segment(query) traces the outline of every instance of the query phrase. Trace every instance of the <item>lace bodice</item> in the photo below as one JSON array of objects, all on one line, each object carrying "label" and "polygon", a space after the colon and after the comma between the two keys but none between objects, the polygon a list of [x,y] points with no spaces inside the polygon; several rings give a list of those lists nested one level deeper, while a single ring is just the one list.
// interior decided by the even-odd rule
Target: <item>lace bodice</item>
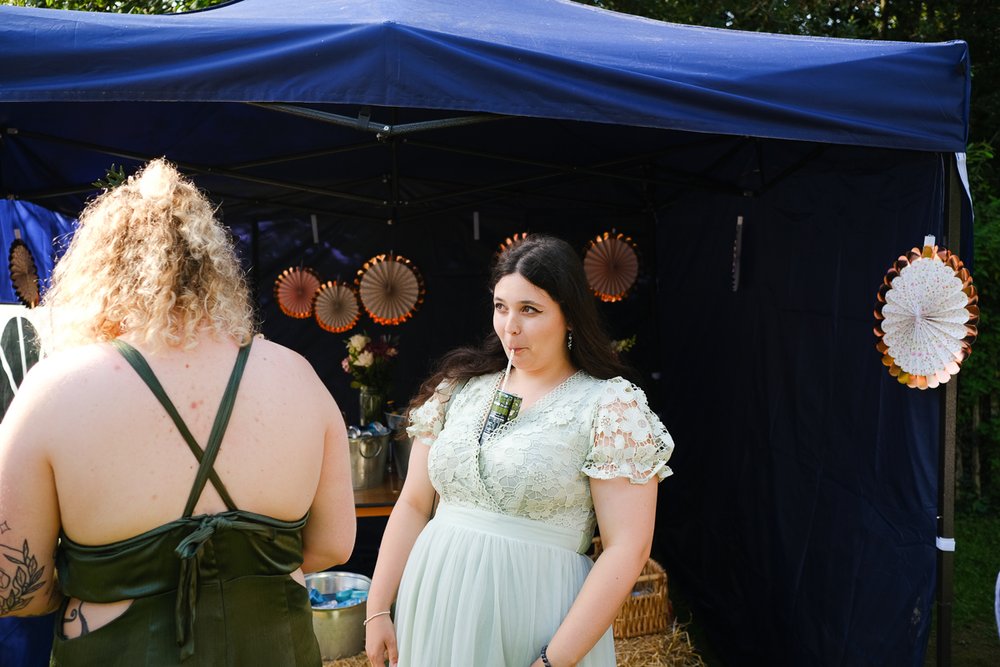
[{"label": "lace bodice", "polygon": [[411,413],[410,435],[431,444],[428,460],[429,477],[444,502],[547,522],[592,534],[596,524],[589,478],[608,479],[622,476],[640,484],[672,474],[666,464],[674,444],[657,416],[649,408],[644,392],[624,379],[597,380],[581,370],[488,436],[480,446],[479,436],[501,374],[491,374],[474,378],[456,390],[443,384],[432,398]]}]

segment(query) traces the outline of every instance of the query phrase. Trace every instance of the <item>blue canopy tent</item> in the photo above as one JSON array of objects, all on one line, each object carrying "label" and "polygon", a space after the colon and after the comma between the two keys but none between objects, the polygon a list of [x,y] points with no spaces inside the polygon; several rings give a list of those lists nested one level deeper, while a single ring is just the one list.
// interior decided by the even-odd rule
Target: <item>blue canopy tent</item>
[{"label": "blue canopy tent", "polygon": [[[937,458],[947,432],[946,390],[920,393],[899,386],[880,365],[871,330],[875,291],[892,260],[931,233],[951,249],[971,250],[971,218],[957,176],[968,130],[969,55],[965,43],[910,44],[750,34],[660,23],[557,0],[373,0],[362,3],[244,0],[201,12],[164,16],[112,15],[0,7],[0,193],[75,215],[107,167],[167,155],[210,193],[247,252],[267,335],[307,355],[344,405],[348,400],[339,338],[280,314],[269,291],[275,274],[287,265],[306,262],[330,278],[350,278],[365,258],[392,249],[416,261],[429,289],[420,313],[397,330],[404,339],[397,394],[404,401],[431,357],[483,333],[488,317],[468,314],[484,302],[485,269],[498,241],[515,232],[546,229],[581,245],[606,228],[629,233],[639,244],[644,271],[628,300],[603,307],[617,336],[638,335],[635,363],[645,370],[649,394],[678,442],[673,476],[663,487],[654,554],[688,593],[718,652],[731,664],[923,664],[936,578],[936,550],[938,495],[949,487]],[[743,219],[738,289],[734,290],[733,251],[738,217]]]}]

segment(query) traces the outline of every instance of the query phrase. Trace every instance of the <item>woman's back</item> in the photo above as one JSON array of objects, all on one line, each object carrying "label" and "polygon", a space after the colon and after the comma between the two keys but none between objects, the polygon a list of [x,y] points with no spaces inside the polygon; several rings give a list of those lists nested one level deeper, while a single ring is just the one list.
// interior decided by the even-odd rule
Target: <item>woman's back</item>
[{"label": "woman's back", "polygon": [[[58,366],[43,373],[50,419],[42,426],[57,487],[63,532],[78,544],[99,545],[128,538],[181,517],[199,463],[168,414],[136,372],[112,345],[91,345],[45,361]],[[337,408],[306,361],[288,349],[259,339],[253,345],[214,469],[239,509],[286,520],[300,519],[309,509],[317,490],[323,457],[325,433]],[[154,354],[139,348],[198,444],[204,449],[238,351],[236,344],[207,339],[190,351],[172,350]],[[194,515],[218,513],[227,510],[217,491],[209,483],[195,506]]]},{"label": "woman's back", "polygon": [[87,205],[69,248],[57,264],[44,302],[51,317],[45,341],[57,353],[33,367],[0,424],[0,546],[10,573],[0,572],[0,615],[47,613],[63,601],[53,647],[52,665],[237,665],[250,664],[319,665],[319,655],[302,574],[345,562],[353,548],[355,527],[345,427],[336,404],[307,362],[289,349],[253,338],[255,318],[243,272],[229,234],[216,219],[214,205],[168,162],[156,160]]},{"label": "woman's back", "polygon": [[[344,429],[335,405],[306,361],[284,348],[262,341],[242,350],[233,343],[207,339],[188,351],[174,350],[144,355],[128,343],[86,346],[51,359],[38,368],[26,390],[41,399],[40,414],[59,414],[60,419],[37,420],[21,434],[42,447],[51,467],[63,534],[55,562],[66,598],[51,657],[55,665],[112,664],[172,665],[189,660],[195,665],[238,665],[263,658],[268,664],[317,665],[319,660],[301,569],[309,528],[345,542],[344,558],[353,542],[344,532],[354,524],[344,516],[346,502],[317,504],[317,498],[330,497],[320,480],[339,482],[336,493],[343,494],[344,462],[330,456]],[[212,472],[219,486],[198,486]],[[181,429],[188,431],[195,444],[185,441]],[[232,414],[218,407],[228,401]]]}]

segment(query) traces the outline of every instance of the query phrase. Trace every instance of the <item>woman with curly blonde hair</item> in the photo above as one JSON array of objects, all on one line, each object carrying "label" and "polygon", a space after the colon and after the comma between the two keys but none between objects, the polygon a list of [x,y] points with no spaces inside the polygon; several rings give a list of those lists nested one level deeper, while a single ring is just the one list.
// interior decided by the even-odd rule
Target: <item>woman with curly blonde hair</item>
[{"label": "woman with curly blonde hair", "polygon": [[246,284],[227,231],[216,220],[213,206],[193,185],[162,159],[152,162],[140,174],[93,201],[83,213],[71,246],[53,272],[53,283],[44,300],[52,312],[53,324],[47,343],[54,349],[86,343],[112,341],[126,331],[140,332],[143,341],[155,348],[172,347],[193,348],[205,331],[246,344],[253,333],[252,311]]},{"label": "woman with curly blonde hair", "polygon": [[155,160],[123,184],[105,192],[86,208],[69,249],[57,266],[45,300],[53,327],[45,342],[52,353],[29,372],[0,427],[0,562],[0,614],[31,615],[59,609],[52,658],[53,665],[321,665],[303,573],[345,562],[353,548],[355,525],[345,429],[338,407],[307,361],[284,347],[255,337],[248,291],[228,233],[216,219],[211,203],[167,161]]}]

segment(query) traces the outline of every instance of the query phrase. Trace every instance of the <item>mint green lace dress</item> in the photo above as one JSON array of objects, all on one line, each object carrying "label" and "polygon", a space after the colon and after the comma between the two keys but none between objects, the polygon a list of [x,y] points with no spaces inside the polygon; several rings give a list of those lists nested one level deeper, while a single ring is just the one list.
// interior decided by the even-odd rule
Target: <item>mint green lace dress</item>
[{"label": "mint green lace dress", "polygon": [[[640,485],[672,474],[666,463],[674,444],[640,389],[621,378],[599,380],[579,371],[488,437],[480,447],[479,435],[500,376],[495,374],[473,378],[451,397],[446,386],[411,415],[410,435],[432,441],[427,464],[431,482],[442,498],[436,513],[417,539],[405,568],[396,605],[396,625],[400,667],[424,667],[432,665],[474,665],[478,667],[529,666],[559,627],[593,565],[584,553],[590,545],[596,523],[589,479],[625,477]],[[613,667],[616,659],[610,629],[579,665],[583,667]]]}]

